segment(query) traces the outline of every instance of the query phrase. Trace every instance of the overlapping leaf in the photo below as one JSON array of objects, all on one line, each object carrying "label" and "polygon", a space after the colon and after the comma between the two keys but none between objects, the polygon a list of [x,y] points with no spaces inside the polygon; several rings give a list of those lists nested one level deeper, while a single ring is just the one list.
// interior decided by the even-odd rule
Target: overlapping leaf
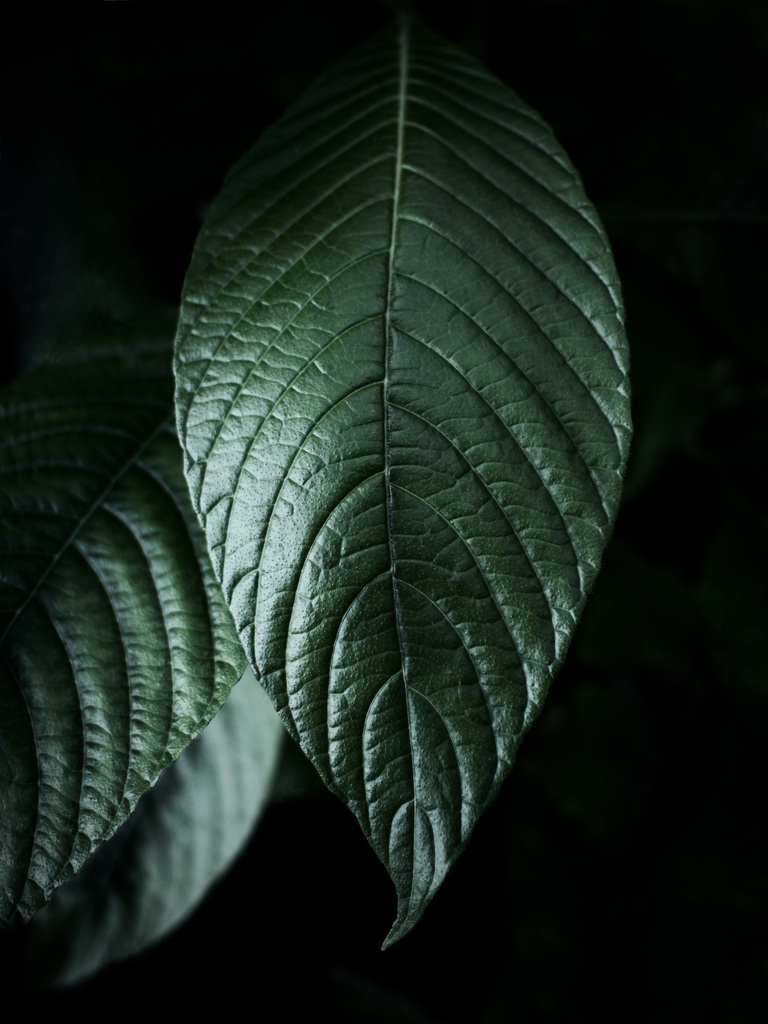
[{"label": "overlapping leaf", "polygon": [[317,83],[233,170],[202,231],[185,288],[176,357],[179,425],[194,504],[205,526],[213,561],[250,660],[287,724],[330,787],[351,807],[396,884],[399,911],[388,942],[411,929],[495,794],[562,658],[598,567],[616,510],[630,433],[626,347],[618,285],[608,243],[573,169],[542,120],[464,52],[404,24],[372,40]]},{"label": "overlapping leaf", "polygon": [[243,671],[242,653],[189,502],[172,415],[169,344],[131,341],[86,346],[60,363],[48,363],[7,389],[0,398],[0,872],[0,919],[26,919],[118,828],[162,771],[211,718]]},{"label": "overlapping leaf", "polygon": [[85,865],[77,875],[56,892],[50,904],[32,920],[31,967],[34,976],[53,984],[72,984],[110,962],[134,954],[164,936],[186,918],[241,850],[259,817],[269,790],[283,729],[262,688],[248,670],[211,723],[143,797],[130,819]]}]

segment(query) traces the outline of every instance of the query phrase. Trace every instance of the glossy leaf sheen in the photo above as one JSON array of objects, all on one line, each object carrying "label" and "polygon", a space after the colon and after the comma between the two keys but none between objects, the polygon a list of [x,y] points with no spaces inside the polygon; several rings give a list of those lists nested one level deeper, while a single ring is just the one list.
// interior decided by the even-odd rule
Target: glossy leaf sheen
[{"label": "glossy leaf sheen", "polygon": [[211,718],[242,673],[244,659],[188,497],[171,410],[170,344],[127,343],[85,348],[62,364],[49,363],[16,383],[0,396],[0,895],[0,919],[27,919],[131,813],[139,798]]},{"label": "glossy leaf sheen", "polygon": [[176,359],[179,424],[193,501],[205,526],[213,562],[252,664],[285,721],[331,789],[350,805],[397,886],[398,912],[388,943],[412,928],[500,785],[562,659],[600,560],[617,507],[630,432],[626,348],[618,284],[607,240],[569,162],[541,119],[465,53],[435,37],[406,27],[378,36],[328,73],[234,168],[203,229],[185,287]]},{"label": "glossy leaf sheen", "polygon": [[241,850],[256,823],[269,792],[279,744],[284,731],[268,699],[249,671],[236,687],[212,722],[142,798],[129,820],[54,897],[32,922],[32,971],[49,984],[73,984],[107,964],[145,949],[183,921]]}]

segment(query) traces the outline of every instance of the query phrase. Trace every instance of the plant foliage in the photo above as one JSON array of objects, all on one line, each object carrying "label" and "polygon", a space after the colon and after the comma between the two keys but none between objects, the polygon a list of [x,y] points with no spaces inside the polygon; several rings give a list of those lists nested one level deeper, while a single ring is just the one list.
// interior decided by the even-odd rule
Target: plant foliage
[{"label": "plant foliage", "polygon": [[[768,203],[765,138],[768,25],[764,0],[720,4],[673,0],[627,0],[618,19],[614,5],[495,0],[457,7],[428,0],[408,0],[428,25],[477,56],[553,125],[611,237],[631,332],[634,439],[615,530],[561,670],[507,780],[416,929],[381,956],[377,949],[395,905],[391,880],[349,812],[285,732],[278,771],[255,836],[184,925],[136,957],[112,963],[72,988],[40,990],[46,982],[73,978],[158,936],[180,907],[175,882],[210,884],[197,871],[225,836],[219,830],[248,774],[212,754],[224,788],[199,783],[220,778],[199,756],[211,733],[163,772],[112,839],[101,844],[28,925],[0,930],[4,1018],[284,1020],[326,1018],[342,1024],[389,1021],[449,1024],[756,1021],[768,1019],[768,844],[763,819],[768,682],[764,620],[768,530],[764,490],[768,364],[765,341]],[[2,521],[0,579],[27,580],[41,560],[25,562],[46,508],[118,445],[108,428],[123,407],[127,433],[171,414],[162,442],[175,454],[170,485],[201,556],[207,544],[185,492],[181,451],[172,433],[171,339],[195,238],[227,171],[324,70],[389,19],[388,4],[287,2],[249,7],[245,19],[180,20],[176,30],[26,29],[4,32],[0,188],[0,508],[15,502],[26,514]],[[58,647],[30,623],[34,600],[6,636],[0,659],[9,660],[22,635],[40,709],[40,764],[50,782],[45,810],[78,821],[78,700],[72,685],[46,690]],[[38,769],[25,702],[4,676],[0,691],[0,884],[16,898],[26,872]],[[97,584],[76,598],[77,554],[62,554],[36,597],[60,608],[71,589],[67,626],[94,640],[82,654],[100,656],[113,633],[101,627]],[[487,303],[480,270],[450,279],[486,327],[503,323],[510,297]],[[498,125],[492,154],[465,135],[456,147],[466,164],[503,166],[508,149]],[[387,190],[394,168],[392,150],[368,175],[387,247]],[[225,727],[227,756],[250,729],[228,698],[210,726]],[[401,200],[415,195],[411,167],[427,142],[406,128]],[[126,698],[119,662],[100,673],[108,708]],[[89,764],[110,779],[111,715]],[[443,196],[429,220],[460,231],[465,216]],[[501,223],[510,242],[529,224],[528,200]],[[483,454],[491,418],[454,421],[458,441],[472,423]],[[442,88],[429,128],[464,79],[464,63]],[[479,131],[485,105],[462,97],[464,127]],[[445,463],[440,439],[432,437],[425,486]],[[141,561],[126,554],[122,592],[135,592]],[[373,295],[360,288],[368,312],[381,320],[386,280]],[[156,640],[158,619],[146,602],[140,632]],[[449,659],[465,665],[460,641],[444,627]],[[485,191],[467,165],[458,183],[481,198]],[[94,345],[94,377],[73,346]],[[398,116],[391,85],[381,84],[391,123]],[[92,432],[68,434],[64,408]],[[195,257],[200,298],[215,298]],[[321,142],[322,104],[306,127]],[[424,128],[424,109],[411,102],[407,120]],[[443,324],[443,340],[465,322],[457,313]],[[392,40],[382,83],[396,75]],[[542,261],[555,254],[548,240],[531,253]],[[510,207],[511,193],[493,204],[493,218]],[[207,408],[218,424],[225,393]],[[184,852],[203,854],[187,876]],[[283,186],[295,184],[287,149]],[[262,791],[254,776],[247,787],[257,805]],[[220,585],[211,571],[204,586],[210,597]],[[440,240],[421,230],[432,257]],[[446,305],[430,299],[422,321]],[[158,671],[158,707],[169,697]],[[396,299],[416,293],[397,279]],[[392,325],[410,309],[392,304]],[[285,384],[286,364],[269,364]],[[276,236],[262,252],[281,254]],[[472,371],[494,376],[493,361]],[[331,311],[315,309],[321,327]]]},{"label": "plant foliage", "polygon": [[626,341],[618,283],[606,236],[567,158],[540,117],[463,51],[406,22],[370,41],[322,77],[236,166],[205,221],[184,288],[176,351],[178,422],[193,503],[204,526],[214,567],[250,661],[285,723],[330,788],[352,809],[398,890],[398,912],[387,944],[412,929],[510,770],[517,748],[562,660],[597,570],[617,509],[630,434]]},{"label": "plant foliage", "polygon": [[51,359],[6,390],[0,412],[0,532],[3,548],[0,569],[0,819],[0,908],[3,920],[28,919],[130,815],[142,795],[212,717],[244,670],[243,656],[208,560],[201,532],[191,509],[180,464],[173,418],[169,339],[152,337],[78,346],[59,361]]}]

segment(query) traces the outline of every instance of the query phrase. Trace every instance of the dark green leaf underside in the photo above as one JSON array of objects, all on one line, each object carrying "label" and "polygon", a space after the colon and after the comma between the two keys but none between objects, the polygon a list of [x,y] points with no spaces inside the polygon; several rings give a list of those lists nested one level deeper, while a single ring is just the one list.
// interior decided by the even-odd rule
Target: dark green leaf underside
[{"label": "dark green leaf underside", "polygon": [[241,653],[188,499],[171,409],[170,346],[137,342],[87,348],[63,364],[47,364],[6,390],[0,400],[0,814],[0,919],[28,918],[126,818],[141,795],[213,715],[242,671]]},{"label": "dark green leaf underside", "polygon": [[176,358],[179,424],[193,501],[205,526],[213,562],[252,664],[283,717],[329,786],[351,807],[398,888],[398,914],[390,942],[412,928],[510,768],[521,736],[535,716],[571,637],[615,516],[630,434],[626,346],[618,284],[606,238],[569,162],[537,115],[468,56],[437,38],[407,26],[377,37],[327,74],[233,170],[202,231],[185,288]]}]

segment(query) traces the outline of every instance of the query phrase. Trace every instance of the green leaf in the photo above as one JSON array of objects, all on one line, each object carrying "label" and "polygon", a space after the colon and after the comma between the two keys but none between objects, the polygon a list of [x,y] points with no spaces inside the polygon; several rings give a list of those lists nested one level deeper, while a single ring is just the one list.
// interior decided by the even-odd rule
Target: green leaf
[{"label": "green leaf", "polygon": [[405,25],[376,37],[325,75],[233,169],[203,228],[186,281],[176,351],[178,421],[193,502],[204,524],[212,559],[251,662],[282,716],[330,788],[350,806],[395,883],[399,906],[388,944],[413,927],[500,785],[562,659],[595,574],[616,512],[630,434],[626,344],[617,278],[606,237],[571,165],[542,119],[470,57],[432,35]]},{"label": "green leaf", "polygon": [[28,919],[129,815],[140,797],[212,717],[244,670],[242,651],[212,571],[201,531],[190,506],[173,419],[169,342],[133,339],[79,347],[60,363],[48,362],[0,395],[0,821],[0,919]]},{"label": "green leaf", "polygon": [[106,964],[139,952],[165,935],[187,917],[243,848],[266,803],[283,729],[266,695],[249,670],[210,724],[142,798],[129,820],[50,901],[31,924],[31,968],[37,978],[56,985],[76,983]]}]

